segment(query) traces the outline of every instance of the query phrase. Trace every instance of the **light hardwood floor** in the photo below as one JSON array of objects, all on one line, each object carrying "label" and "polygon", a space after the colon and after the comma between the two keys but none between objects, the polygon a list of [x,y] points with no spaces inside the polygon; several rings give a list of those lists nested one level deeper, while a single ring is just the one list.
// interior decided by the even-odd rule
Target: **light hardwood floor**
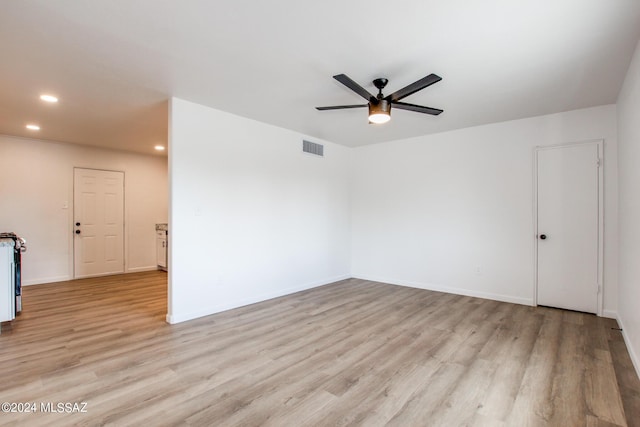
[{"label": "light hardwood floor", "polygon": [[376,426],[632,426],[639,421],[638,381],[614,320],[547,308],[536,308],[352,279],[176,325],[166,325],[166,273],[151,272],[26,287],[24,291],[24,312],[12,324],[4,324],[0,340],[0,401],[38,403],[87,402],[86,413],[0,413],[0,425],[59,426],[76,425],[328,426],[349,425]]}]

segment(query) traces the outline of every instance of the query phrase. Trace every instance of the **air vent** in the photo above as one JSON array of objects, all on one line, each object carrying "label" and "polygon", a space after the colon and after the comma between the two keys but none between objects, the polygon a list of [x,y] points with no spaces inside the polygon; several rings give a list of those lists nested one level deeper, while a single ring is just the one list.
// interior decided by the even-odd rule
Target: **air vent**
[{"label": "air vent", "polygon": [[319,156],[323,156],[323,151],[324,147],[323,145],[312,142],[305,140],[303,140],[303,152],[304,152]]}]

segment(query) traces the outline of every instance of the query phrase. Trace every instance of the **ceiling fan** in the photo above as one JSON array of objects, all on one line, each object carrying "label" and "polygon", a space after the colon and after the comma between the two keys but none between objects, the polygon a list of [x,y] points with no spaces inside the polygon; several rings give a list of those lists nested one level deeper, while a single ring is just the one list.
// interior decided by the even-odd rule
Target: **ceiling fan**
[{"label": "ceiling fan", "polygon": [[384,78],[378,78],[372,81],[374,85],[380,92],[375,96],[370,93],[350,78],[344,74],[339,74],[332,77],[368,101],[368,104],[344,105],[338,106],[316,107],[319,111],[369,107],[369,122],[376,124],[385,123],[390,120],[390,114],[392,105],[396,108],[434,115],[439,115],[444,110],[401,102],[400,100],[435,83],[439,82],[442,78],[435,74],[431,74],[385,97],[382,93],[382,89],[388,84],[388,79]]}]

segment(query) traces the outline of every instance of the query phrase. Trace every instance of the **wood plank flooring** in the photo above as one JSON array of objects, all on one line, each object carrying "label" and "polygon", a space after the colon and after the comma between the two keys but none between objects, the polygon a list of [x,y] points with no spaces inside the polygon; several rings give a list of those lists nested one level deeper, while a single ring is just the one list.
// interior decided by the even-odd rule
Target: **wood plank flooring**
[{"label": "wood plank flooring", "polygon": [[[0,340],[0,400],[4,402],[36,402],[38,413],[0,413],[0,425],[59,426],[77,425],[314,426],[638,426],[640,412],[638,380],[614,321],[574,312],[530,307],[352,279],[176,325],[166,325],[166,273],[148,272],[24,287],[24,311],[12,324],[4,323]],[[42,413],[40,404],[85,402],[87,413]]]}]

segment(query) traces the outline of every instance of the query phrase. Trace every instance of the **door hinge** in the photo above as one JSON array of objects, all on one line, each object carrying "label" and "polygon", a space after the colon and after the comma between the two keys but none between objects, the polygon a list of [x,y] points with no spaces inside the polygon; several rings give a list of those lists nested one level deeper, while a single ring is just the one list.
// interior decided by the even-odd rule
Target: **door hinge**
[{"label": "door hinge", "polygon": [[602,292],[602,288],[599,284],[597,287],[597,294],[600,294]]},{"label": "door hinge", "polygon": [[597,160],[597,167],[601,167],[602,165],[602,160],[603,159],[599,158]]}]

